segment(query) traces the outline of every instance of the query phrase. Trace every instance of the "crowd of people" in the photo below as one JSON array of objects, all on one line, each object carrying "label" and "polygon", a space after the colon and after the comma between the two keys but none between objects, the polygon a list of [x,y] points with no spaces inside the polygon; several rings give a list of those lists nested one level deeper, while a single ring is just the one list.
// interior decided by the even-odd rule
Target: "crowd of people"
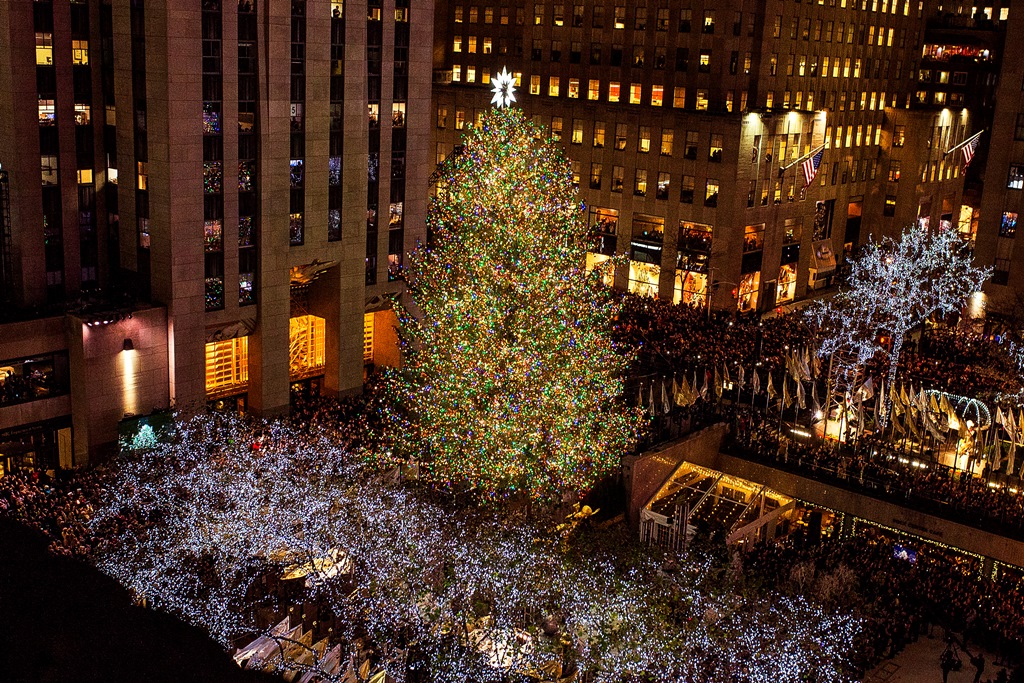
[{"label": "crowd of people", "polygon": [[[992,405],[1001,395],[1012,395],[1021,389],[1019,378],[1011,363],[1006,346],[983,334],[946,328],[936,328],[922,335],[920,343],[910,341],[901,354],[898,369],[900,380],[906,383],[940,389],[949,393],[977,399]],[[887,371],[883,366],[888,362],[879,361],[871,366],[875,375],[880,376]]]},{"label": "crowd of people", "polygon": [[743,556],[747,571],[777,589],[814,594],[821,601],[848,608],[854,607],[864,622],[853,651],[856,666],[863,672],[894,655],[923,634],[962,634],[961,647],[973,642],[999,655],[995,665],[1020,665],[1024,640],[1024,594],[1020,590],[1018,577],[1005,574],[996,582],[980,575],[980,567],[969,558],[943,552],[936,546],[918,546],[912,555],[899,552],[899,546],[883,533],[870,530],[852,537],[824,539],[819,542],[807,542],[799,535],[780,543],[755,545]]},{"label": "crowd of people", "polygon": [[0,478],[0,514],[14,518],[45,533],[50,540],[50,550],[55,554],[86,559],[98,543],[97,531],[89,525],[93,514],[93,502],[101,497],[105,474],[103,470],[89,469],[58,477],[50,477],[36,470],[13,471]]},{"label": "crowd of people", "polygon": [[668,301],[633,295],[627,295],[615,324],[614,337],[623,347],[637,351],[637,370],[641,374],[658,373],[669,375],[686,372],[697,367],[759,367],[772,371],[785,369],[787,351],[806,345],[810,339],[810,333],[797,316],[779,316],[761,321],[714,310],[709,316],[707,309],[673,304]]}]

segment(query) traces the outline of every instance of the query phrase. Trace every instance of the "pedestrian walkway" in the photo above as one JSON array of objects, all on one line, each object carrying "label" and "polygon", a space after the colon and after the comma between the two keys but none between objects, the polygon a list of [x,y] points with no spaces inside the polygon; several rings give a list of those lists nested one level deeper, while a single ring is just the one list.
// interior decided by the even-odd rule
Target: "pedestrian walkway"
[{"label": "pedestrian walkway", "polygon": [[[941,633],[937,629],[932,637],[922,637],[916,642],[911,643],[894,658],[884,661],[867,675],[864,683],[942,683],[942,672],[940,668],[940,657],[945,647]],[[976,671],[969,658],[961,649],[960,654],[963,663],[961,670],[951,672],[947,683],[974,683]],[[986,664],[980,681],[994,680],[1002,667],[994,665],[995,655],[982,650]],[[971,652],[977,655],[977,649],[972,647]]]}]

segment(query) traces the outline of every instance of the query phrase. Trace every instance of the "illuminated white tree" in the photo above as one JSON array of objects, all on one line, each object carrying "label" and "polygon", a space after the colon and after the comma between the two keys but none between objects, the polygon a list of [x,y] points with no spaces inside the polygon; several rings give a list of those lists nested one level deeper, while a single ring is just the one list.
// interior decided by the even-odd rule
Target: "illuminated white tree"
[{"label": "illuminated white tree", "polygon": [[827,356],[841,350],[855,354],[857,364],[861,366],[880,354],[889,362],[889,379],[895,378],[900,354],[907,335],[935,312],[950,313],[960,311],[969,296],[980,289],[991,274],[991,269],[974,267],[972,255],[956,231],[947,229],[932,233],[913,226],[904,230],[899,239],[886,238],[866,245],[860,256],[853,261],[849,279],[835,296],[815,302],[807,311],[807,320],[819,336],[821,355]]},{"label": "illuminated white tree", "polygon": [[858,622],[845,615],[825,612],[800,600],[735,590],[700,560],[679,560],[677,572],[663,572],[659,560],[611,532],[588,530],[584,521],[549,530],[487,509],[452,509],[415,488],[349,466],[346,454],[315,428],[300,433],[280,425],[222,416],[200,416],[178,426],[173,437],[125,462],[95,525],[109,537],[96,562],[102,569],[158,606],[206,629],[225,645],[240,635],[256,633],[255,609],[275,606],[260,580],[270,573],[304,566],[307,594],[299,599],[322,603],[349,625],[334,634],[344,647],[358,635],[369,635],[374,652],[373,667],[399,678],[410,668],[421,670],[423,681],[503,681],[522,673],[551,681],[580,671],[601,682],[643,679],[653,681],[705,680],[846,682],[850,679],[844,664]]}]

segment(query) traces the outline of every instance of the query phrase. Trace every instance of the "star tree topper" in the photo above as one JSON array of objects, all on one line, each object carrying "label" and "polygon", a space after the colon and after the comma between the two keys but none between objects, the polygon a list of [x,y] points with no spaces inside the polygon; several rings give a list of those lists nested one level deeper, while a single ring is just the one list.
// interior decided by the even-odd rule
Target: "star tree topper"
[{"label": "star tree topper", "polygon": [[494,96],[490,102],[500,108],[507,107],[516,101],[515,93],[516,89],[514,85],[515,81],[515,77],[507,71],[507,67],[503,67],[502,71],[496,74],[492,79],[493,89]]}]

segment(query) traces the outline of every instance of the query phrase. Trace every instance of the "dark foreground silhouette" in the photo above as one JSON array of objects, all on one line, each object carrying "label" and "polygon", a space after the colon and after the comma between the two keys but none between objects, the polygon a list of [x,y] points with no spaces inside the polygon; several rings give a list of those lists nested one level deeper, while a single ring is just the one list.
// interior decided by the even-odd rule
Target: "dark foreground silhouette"
[{"label": "dark foreground silhouette", "polygon": [[250,683],[281,680],[238,669],[224,651],[200,631],[164,614],[134,606],[127,592],[113,580],[81,562],[47,553],[47,539],[39,532],[8,519],[0,518],[0,682],[17,683],[144,681],[155,683],[189,682]]}]

